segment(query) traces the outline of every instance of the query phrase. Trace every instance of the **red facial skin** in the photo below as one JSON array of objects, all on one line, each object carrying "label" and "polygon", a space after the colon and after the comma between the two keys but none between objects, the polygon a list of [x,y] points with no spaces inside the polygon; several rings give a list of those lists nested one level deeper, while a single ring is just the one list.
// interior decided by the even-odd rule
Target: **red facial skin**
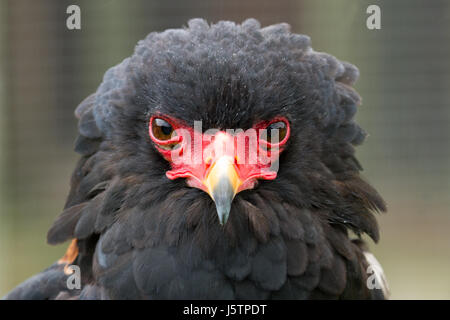
[{"label": "red facial skin", "polygon": [[[163,115],[156,115],[150,118],[149,133],[158,150],[166,160],[170,162],[172,169],[166,172],[166,176],[172,180],[179,178],[186,178],[188,186],[199,188],[208,193],[204,183],[212,165],[218,159],[225,156],[230,158],[241,182],[236,193],[248,189],[254,188],[258,179],[269,180],[276,179],[277,171],[271,169],[271,164],[278,158],[290,136],[290,130],[289,123],[285,117],[276,117],[270,121],[263,121],[253,127],[254,131],[239,131],[232,135],[227,131],[206,132],[202,134],[201,130],[196,130],[181,120]],[[273,144],[261,138],[261,129],[265,129],[271,124],[280,121],[286,122],[286,135],[279,143]],[[155,118],[163,119],[171,125],[177,135],[167,140],[160,140],[153,135],[151,124]],[[254,140],[244,138],[246,133],[254,133]],[[169,150],[163,148],[170,145],[177,144],[173,149]]]}]

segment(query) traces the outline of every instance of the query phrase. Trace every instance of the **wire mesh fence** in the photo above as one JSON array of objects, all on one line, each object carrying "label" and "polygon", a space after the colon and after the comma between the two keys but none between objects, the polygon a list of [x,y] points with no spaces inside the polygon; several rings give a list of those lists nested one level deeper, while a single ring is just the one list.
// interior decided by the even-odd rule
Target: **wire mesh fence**
[{"label": "wire mesh fence", "polygon": [[[450,1],[333,1],[329,0],[237,1],[123,1],[113,0],[83,1],[1,1],[0,5],[0,117],[1,148],[0,165],[1,190],[0,297],[20,281],[42,269],[58,258],[66,248],[45,245],[45,234],[52,221],[62,208],[68,191],[68,182],[77,157],[72,148],[77,130],[73,112],[77,104],[97,88],[105,71],[131,54],[136,43],[150,32],[183,26],[192,17],[203,17],[209,21],[230,20],[240,22],[249,17],[257,18],[264,25],[280,22],[290,23],[293,31],[311,36],[314,50],[328,52],[359,67],[361,75],[356,87],[364,99],[357,115],[358,121],[370,135],[357,153],[365,169],[364,174],[377,188],[387,201],[390,213],[380,218],[382,240],[380,245],[372,247],[385,267],[393,292],[393,298],[450,298],[450,237],[447,230],[450,226],[450,108]],[[366,7],[374,2],[382,9],[382,30],[369,30],[366,26]],[[66,29],[66,9],[72,3],[81,7],[82,30]]]}]

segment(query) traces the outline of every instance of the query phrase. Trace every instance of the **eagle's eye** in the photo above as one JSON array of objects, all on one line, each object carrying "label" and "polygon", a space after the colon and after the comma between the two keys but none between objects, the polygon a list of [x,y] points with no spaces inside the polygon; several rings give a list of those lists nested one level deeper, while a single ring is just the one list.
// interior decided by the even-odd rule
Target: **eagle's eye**
[{"label": "eagle's eye", "polygon": [[162,119],[158,118],[154,118],[151,125],[152,127],[152,132],[155,138],[156,138],[163,141],[168,140],[172,137],[173,130],[174,131],[171,125],[166,121]]},{"label": "eagle's eye", "polygon": [[177,135],[176,132],[170,123],[165,120],[161,118],[154,117],[151,121],[150,127],[151,135],[152,139],[159,145],[159,147],[165,150],[170,150],[177,146],[179,141],[174,141]]},{"label": "eagle's eye", "polygon": [[[272,123],[266,127],[266,134],[267,136],[265,140],[270,144],[277,144],[281,142],[286,138],[287,132],[287,125],[285,121],[278,121]],[[275,133],[276,131],[274,130],[278,130],[278,138]]]}]

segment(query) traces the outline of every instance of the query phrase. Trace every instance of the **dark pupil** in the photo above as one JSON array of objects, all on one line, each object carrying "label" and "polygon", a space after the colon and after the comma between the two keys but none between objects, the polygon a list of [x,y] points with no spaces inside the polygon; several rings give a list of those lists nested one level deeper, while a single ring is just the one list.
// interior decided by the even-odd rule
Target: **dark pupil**
[{"label": "dark pupil", "polygon": [[164,135],[170,135],[172,132],[172,127],[169,125],[163,125],[162,127],[161,125],[161,130]]},{"label": "dark pupil", "polygon": [[165,120],[159,119],[155,119],[153,125],[153,133],[155,137],[162,140],[166,140],[170,139],[172,132],[173,134],[173,129],[171,125],[167,122]]},{"label": "dark pupil", "polygon": [[279,141],[278,142],[282,141],[285,136],[286,132],[286,126],[284,122],[275,122],[277,123],[273,123],[267,127],[267,141],[271,143],[272,143],[272,130],[280,130],[278,131],[278,135]]}]

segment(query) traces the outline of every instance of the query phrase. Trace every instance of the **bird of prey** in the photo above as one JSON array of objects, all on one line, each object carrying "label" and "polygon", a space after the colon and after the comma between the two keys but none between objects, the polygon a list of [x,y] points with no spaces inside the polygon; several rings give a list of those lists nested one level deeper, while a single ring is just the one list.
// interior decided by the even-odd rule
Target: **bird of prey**
[{"label": "bird of prey", "polygon": [[[385,211],[385,203],[375,189],[362,179],[359,173],[362,169],[355,156],[354,147],[362,143],[366,134],[353,120],[360,98],[352,86],[360,74],[357,68],[328,54],[313,51],[309,36],[292,33],[288,24],[282,23],[262,28],[257,20],[249,19],[239,24],[225,20],[212,25],[201,19],[193,19],[183,28],[151,33],[138,43],[132,56],[107,71],[98,89],[77,107],[75,114],[79,121],[75,150],[81,157],[71,178],[71,188],[63,211],[48,232],[48,243],[53,244],[71,241],[65,256],[48,268],[12,290],[5,299],[382,299],[387,297],[385,278],[375,258],[368,251],[361,237],[365,233],[377,243],[379,234],[374,212]],[[80,285],[73,288],[68,285],[74,266],[78,267]]]}]

